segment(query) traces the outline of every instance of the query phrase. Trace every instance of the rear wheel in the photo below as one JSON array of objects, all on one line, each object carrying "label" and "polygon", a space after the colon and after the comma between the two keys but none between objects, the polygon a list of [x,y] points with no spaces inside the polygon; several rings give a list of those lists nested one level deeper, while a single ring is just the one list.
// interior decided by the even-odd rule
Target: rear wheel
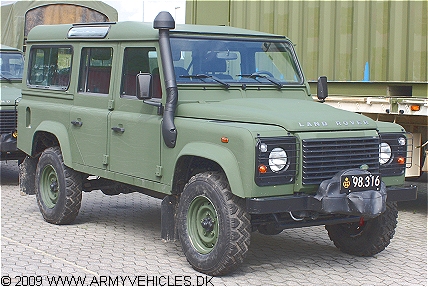
[{"label": "rear wheel", "polygon": [[178,231],[183,251],[188,261],[194,269],[203,273],[214,276],[228,273],[235,269],[243,260],[248,250],[250,239],[250,219],[244,208],[244,201],[231,193],[227,180],[223,173],[215,172],[204,172],[196,175],[189,180],[185,187],[180,199],[178,210]]},{"label": "rear wheel", "polygon": [[36,196],[39,208],[45,220],[50,223],[57,224],[67,224],[72,222],[76,217],[80,209],[82,197],[82,178],[81,174],[64,165],[63,158],[59,147],[52,147],[45,150],[40,157],[36,171]]},{"label": "rear wheel", "polygon": [[372,256],[384,250],[389,245],[390,241],[393,237],[397,223],[398,212],[396,202],[391,202],[387,204],[386,211],[382,214],[375,218],[365,221],[362,218],[359,222],[333,225],[326,225],[325,227],[327,230],[330,238],[338,249],[346,253],[359,256]]}]

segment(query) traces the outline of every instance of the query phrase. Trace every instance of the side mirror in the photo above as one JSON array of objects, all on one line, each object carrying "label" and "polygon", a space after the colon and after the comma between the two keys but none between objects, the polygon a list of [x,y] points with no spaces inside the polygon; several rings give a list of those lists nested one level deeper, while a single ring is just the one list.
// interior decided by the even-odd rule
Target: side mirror
[{"label": "side mirror", "polygon": [[136,91],[136,95],[138,99],[142,100],[146,99],[150,99],[152,96],[152,75],[148,73],[138,73],[136,77],[136,86],[137,84]]},{"label": "side mirror", "polygon": [[327,78],[326,76],[320,76],[318,80],[317,87],[317,96],[320,101],[320,102],[324,102],[327,97],[328,97]]}]

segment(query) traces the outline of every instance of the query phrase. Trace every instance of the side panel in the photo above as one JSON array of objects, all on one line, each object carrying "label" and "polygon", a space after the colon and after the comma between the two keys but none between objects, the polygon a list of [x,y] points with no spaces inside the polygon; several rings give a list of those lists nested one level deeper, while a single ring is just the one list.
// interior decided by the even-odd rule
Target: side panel
[{"label": "side panel", "polygon": [[[58,140],[62,150],[65,164],[68,166],[72,167],[72,160],[70,142],[68,131],[68,115],[71,105],[63,104],[55,104],[44,102],[30,100],[26,100],[24,95],[24,98],[18,106],[18,129],[19,133],[18,140],[18,148],[22,150],[29,155],[33,155],[33,141],[37,132],[45,132],[53,134]],[[59,121],[54,121],[44,120],[46,114],[50,114]]]}]

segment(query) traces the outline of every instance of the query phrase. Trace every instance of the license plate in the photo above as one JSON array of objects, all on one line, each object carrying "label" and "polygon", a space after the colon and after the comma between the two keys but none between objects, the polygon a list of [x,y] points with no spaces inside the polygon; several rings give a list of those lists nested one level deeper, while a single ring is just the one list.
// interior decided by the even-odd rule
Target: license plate
[{"label": "license plate", "polygon": [[361,174],[357,175],[342,175],[340,180],[341,188],[340,193],[347,193],[363,191],[370,190],[375,190],[379,191],[381,186],[381,174]]}]

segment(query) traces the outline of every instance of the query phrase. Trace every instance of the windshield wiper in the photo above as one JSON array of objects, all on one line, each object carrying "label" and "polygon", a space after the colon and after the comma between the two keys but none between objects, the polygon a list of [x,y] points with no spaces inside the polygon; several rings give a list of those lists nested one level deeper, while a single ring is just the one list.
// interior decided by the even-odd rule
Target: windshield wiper
[{"label": "windshield wiper", "polygon": [[212,75],[202,74],[197,74],[195,75],[181,75],[178,77],[183,78],[191,78],[204,79],[209,78],[217,82],[222,85],[228,89],[230,86],[231,85],[227,83]]},{"label": "windshield wiper", "polygon": [[257,78],[263,78],[267,80],[275,85],[279,88],[282,88],[283,86],[283,84],[276,79],[270,76],[266,75],[265,75],[262,73],[255,72],[251,74],[241,74],[236,76],[238,76],[246,78],[250,78],[254,79],[258,81]]}]

